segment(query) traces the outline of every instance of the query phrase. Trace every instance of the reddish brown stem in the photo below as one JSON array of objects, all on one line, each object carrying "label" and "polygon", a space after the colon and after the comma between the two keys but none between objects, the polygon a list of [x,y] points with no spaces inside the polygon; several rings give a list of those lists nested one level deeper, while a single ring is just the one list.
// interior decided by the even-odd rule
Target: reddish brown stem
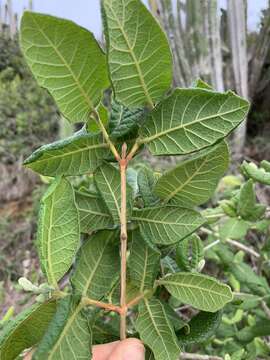
[{"label": "reddish brown stem", "polygon": [[82,297],[82,305],[85,306],[95,306],[103,309],[108,311],[112,311],[116,312],[120,314],[122,313],[122,311],[120,307],[110,303],[106,303],[99,301],[94,300],[89,298],[84,297],[83,299]]}]

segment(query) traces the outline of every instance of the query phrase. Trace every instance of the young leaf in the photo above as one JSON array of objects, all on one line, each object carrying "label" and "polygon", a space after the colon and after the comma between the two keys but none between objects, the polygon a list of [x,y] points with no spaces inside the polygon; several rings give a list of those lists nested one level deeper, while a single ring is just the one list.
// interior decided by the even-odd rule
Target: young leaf
[{"label": "young leaf", "polygon": [[140,233],[138,229],[131,232],[130,240],[132,243],[130,254],[128,261],[128,265],[130,270],[130,280],[137,286],[141,293],[148,289],[152,289],[158,271],[158,267],[160,259],[160,253],[154,250],[147,245],[142,238]]},{"label": "young leaf", "polygon": [[49,301],[41,304],[35,304],[22,312],[14,319],[9,322],[5,327],[0,337],[0,360],[12,360],[18,357],[22,351],[36,345],[41,340],[56,310],[56,301]]},{"label": "young leaf", "polygon": [[109,156],[110,152],[107,143],[105,142],[100,134],[89,134],[82,133],[76,134],[64,140],[57,141],[51,144],[42,146],[33,153],[29,158],[25,160],[24,165],[29,168],[38,173],[46,176],[71,175],[80,175],[92,172],[101,164],[103,159]]},{"label": "young leaf", "polygon": [[150,300],[144,299],[144,301],[140,303],[139,308],[139,313],[138,318],[136,322],[136,328],[138,331],[143,342],[153,351],[155,360],[178,360],[180,353],[180,348],[177,341],[173,328],[167,316],[163,306],[161,302],[157,299],[152,299]]},{"label": "young leaf", "polygon": [[249,163],[245,161],[244,161],[242,165],[241,164],[241,169],[244,175],[256,181],[266,185],[270,185],[270,172],[269,172],[265,169],[262,167],[257,167],[257,165],[253,163]]},{"label": "young leaf", "polygon": [[177,335],[179,341],[182,346],[187,346],[185,345],[196,343],[196,344],[207,341],[211,337],[214,335],[220,324],[222,319],[222,311],[212,313],[210,312],[200,312],[192,318],[190,322],[188,323],[190,330],[188,334],[182,329]]},{"label": "young leaf", "polygon": [[33,360],[61,360],[72,359],[76,360],[78,359],[87,360],[91,359],[91,344],[92,336],[89,321],[83,313],[82,307],[76,300],[69,296],[61,300],[58,304],[56,313],[36,351],[34,352]]},{"label": "young leaf", "polygon": [[53,96],[60,110],[67,119],[72,122],[88,121],[91,112],[99,103],[103,92],[109,85],[106,61],[106,57],[92,34],[85,29],[70,21],[50,16],[26,11],[23,15],[21,25],[21,44],[24,55],[30,67],[40,86],[46,88]]},{"label": "young leaf", "polygon": [[243,99],[231,92],[219,93],[197,88],[192,88],[188,89],[177,89],[167,98],[158,105],[148,116],[143,127],[140,130],[140,142],[146,144],[153,155],[163,155],[186,154],[198,151],[214,144],[221,139],[225,137],[237,126],[245,119],[249,108],[249,103]]},{"label": "young leaf", "polygon": [[138,223],[140,228],[141,234],[151,242],[158,244],[167,245],[178,242],[198,229],[204,222],[204,220],[199,213],[193,210],[172,206],[167,206],[165,207],[147,208],[140,210],[134,210],[133,213],[132,219]]},{"label": "young leaf", "polygon": [[98,196],[93,195],[89,193],[83,192],[76,192],[75,195],[77,207],[79,212],[80,222],[80,230],[84,233],[88,233],[99,230],[113,227],[113,220],[111,216],[103,203],[103,200]]},{"label": "young leaf", "polygon": [[110,136],[112,138],[119,138],[126,135],[131,132],[138,129],[144,113],[144,108],[129,109],[115,100],[112,104],[111,114],[110,121],[110,131],[111,129]]},{"label": "young leaf", "polygon": [[176,249],[176,261],[180,269],[187,271],[198,271],[198,267],[201,261],[204,257],[204,248],[202,242],[200,238],[197,234],[193,234],[186,238],[179,243]]},{"label": "young leaf", "polygon": [[265,212],[266,208],[265,206],[260,204],[256,204],[256,195],[255,193],[252,179],[251,179],[241,186],[240,195],[238,205],[238,214],[243,218],[241,219],[247,220],[254,221],[260,218]]},{"label": "young leaf", "polygon": [[229,239],[227,238],[234,239],[239,239],[243,238],[246,234],[250,227],[250,224],[246,221],[236,218],[229,218],[229,219],[224,222],[225,223],[220,224],[220,237],[224,240]]},{"label": "young leaf", "polygon": [[155,186],[154,191],[158,196],[166,202],[170,201],[175,204],[182,206],[195,206],[205,203],[212,195],[215,190],[219,180],[224,175],[229,163],[229,154],[227,144],[223,141],[212,149],[197,156],[193,159],[186,161],[169,171],[159,178]]},{"label": "young leaf", "polygon": [[153,189],[156,182],[156,180],[153,172],[150,168],[146,167],[143,167],[139,169],[138,174],[138,183],[139,191],[144,203],[145,207],[147,207],[157,203],[158,199],[158,197],[153,193]]},{"label": "young leaf", "polygon": [[[115,224],[120,224],[121,200],[121,180],[119,170],[114,166],[108,163],[103,163],[96,171],[94,175],[95,184],[99,191],[106,205],[108,210],[111,214],[112,217]],[[129,218],[132,210],[132,190],[128,184],[126,189],[127,193],[127,218]]]},{"label": "young leaf", "polygon": [[111,289],[112,285],[119,270],[119,254],[118,247],[113,244],[113,241],[115,237],[115,232],[106,230],[96,233],[83,244],[79,252],[76,267],[71,279],[72,284],[76,292],[88,297],[99,300],[102,297]]},{"label": "young leaf", "polygon": [[198,79],[197,81],[196,79],[194,86],[195,88],[199,88],[208,90],[213,91],[213,87],[207,83],[202,80],[203,79]]},{"label": "young leaf", "polygon": [[114,0],[103,0],[102,5],[104,25],[106,32],[108,52],[108,59],[111,79],[114,89],[116,99],[127,107],[136,107],[148,104],[152,106],[161,99],[170,86],[172,81],[172,57],[167,39],[157,22],[146,8],[144,4],[139,0],[122,1]]},{"label": "young leaf", "polygon": [[75,200],[74,189],[67,179],[57,177],[44,195],[41,201],[41,206],[39,215],[38,232],[38,243],[39,255],[44,274],[46,275],[49,283],[54,286],[57,286],[57,283],[69,269],[79,246],[80,238],[79,218]]},{"label": "young leaf", "polygon": [[188,273],[178,273],[169,275],[159,280],[159,285],[164,285],[169,292],[176,298],[182,301],[183,303],[191,305],[200,310],[211,312],[215,312],[222,308],[227,303],[231,301],[233,297],[230,287],[221,283],[215,279],[202,274]]}]

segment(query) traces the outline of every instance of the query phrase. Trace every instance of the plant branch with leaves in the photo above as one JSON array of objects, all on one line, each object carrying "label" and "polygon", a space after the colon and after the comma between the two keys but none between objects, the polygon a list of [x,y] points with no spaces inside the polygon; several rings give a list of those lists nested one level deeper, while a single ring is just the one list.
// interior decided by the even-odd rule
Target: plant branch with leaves
[{"label": "plant branch with leaves", "polygon": [[[91,345],[114,338],[139,337],[147,348],[149,359],[164,360],[176,360],[184,346],[181,321],[173,306],[173,302],[188,304],[199,311],[187,327],[207,321],[215,329],[220,319],[220,311],[233,297],[230,286],[201,272],[202,267],[195,258],[187,266],[190,245],[198,253],[202,247],[202,241],[196,232],[206,221],[198,207],[209,200],[229,164],[229,151],[225,139],[245,118],[249,108],[249,103],[232,92],[219,93],[200,80],[188,89],[172,88],[172,55],[165,35],[156,21],[140,0],[102,0],[101,5],[106,44],[105,54],[91,33],[70,21],[32,12],[24,12],[21,24],[20,41],[25,58],[38,83],[50,92],[64,117],[72,123],[82,123],[81,129],[70,137],[41,147],[25,160],[25,166],[41,175],[51,177],[51,183],[41,202],[37,237],[40,263],[49,286],[39,296],[40,303],[19,315],[5,331],[1,339],[0,357],[6,360],[15,358],[26,348],[35,347],[33,359],[91,359]],[[137,161],[138,155],[145,147],[154,155],[184,155],[190,157],[163,174],[157,174],[148,166]],[[38,332],[30,335],[28,343],[21,341],[23,331],[40,323]],[[69,284],[59,291],[59,282],[65,276],[69,277]],[[168,265],[168,254],[175,255],[174,265]]]}]

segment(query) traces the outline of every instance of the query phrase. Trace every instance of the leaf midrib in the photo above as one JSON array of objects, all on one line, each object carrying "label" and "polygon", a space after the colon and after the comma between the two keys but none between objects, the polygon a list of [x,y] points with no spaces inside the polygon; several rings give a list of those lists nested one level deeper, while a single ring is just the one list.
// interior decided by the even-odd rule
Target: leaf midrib
[{"label": "leaf midrib", "polygon": [[[221,113],[219,113],[209,116],[195,120],[186,124],[181,124],[172,128],[167,129],[150,136],[143,138],[140,139],[140,143],[143,144],[143,143],[147,143],[155,139],[165,135],[169,133],[180,129],[184,129],[194,124],[208,120],[214,118],[221,117],[225,115],[230,114],[237,111],[247,108],[248,108],[248,105],[244,105],[244,106],[239,107],[229,111]],[[147,122],[145,126],[146,128],[147,126]],[[152,117],[153,119],[153,114]]]},{"label": "leaf midrib", "polygon": [[124,29],[121,24],[112,7],[110,7],[111,11],[113,14],[116,21],[123,36],[125,40],[129,51],[131,55],[138,73],[141,84],[145,95],[151,107],[154,108],[154,104],[151,98],[144,80],[142,72],[138,61],[133,51],[133,47],[130,45],[128,37],[124,30]]},{"label": "leaf midrib", "polygon": [[57,48],[50,39],[39,25],[35,17],[32,17],[37,26],[41,33],[54,50],[55,52],[63,63],[66,66],[70,73],[75,83],[78,87],[85,100],[88,105],[90,109],[93,109],[94,107],[92,103],[87,94],[81,85],[78,78],[76,76],[70,66],[62,55]]}]

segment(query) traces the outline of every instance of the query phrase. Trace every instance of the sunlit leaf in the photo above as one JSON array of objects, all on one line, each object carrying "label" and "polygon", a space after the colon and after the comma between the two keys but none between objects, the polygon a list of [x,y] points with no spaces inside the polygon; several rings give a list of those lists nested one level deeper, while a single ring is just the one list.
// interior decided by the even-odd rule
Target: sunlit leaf
[{"label": "sunlit leaf", "polygon": [[102,3],[104,24],[108,51],[108,59],[110,71],[110,77],[114,88],[116,99],[128,107],[135,107],[147,104],[154,105],[157,101],[161,99],[170,86],[172,81],[172,57],[168,42],[165,35],[156,21],[140,0],[121,1],[115,0],[103,0]]},{"label": "sunlit leaf", "polygon": [[160,103],[148,116],[143,127],[140,130],[140,142],[146,144],[153,155],[163,155],[186,154],[198,151],[214,144],[219,140],[225,137],[246,118],[250,103],[231,92],[219,93],[202,89],[189,88],[191,89],[177,89],[167,98]]}]

